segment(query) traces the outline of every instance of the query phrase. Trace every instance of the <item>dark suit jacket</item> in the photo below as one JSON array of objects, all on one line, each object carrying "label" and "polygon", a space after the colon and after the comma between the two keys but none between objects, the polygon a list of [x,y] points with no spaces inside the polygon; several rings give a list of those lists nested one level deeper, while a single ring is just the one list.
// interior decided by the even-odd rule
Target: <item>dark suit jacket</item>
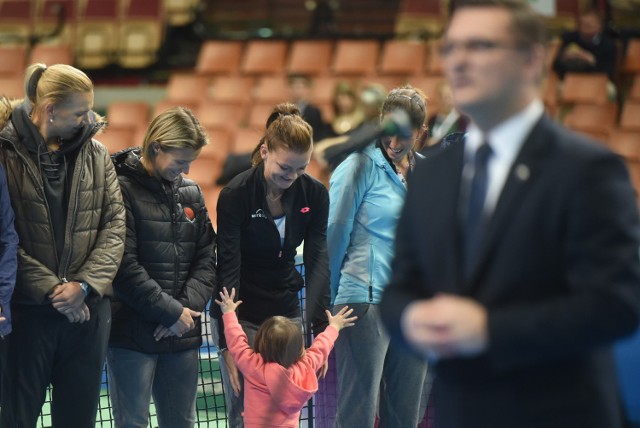
[{"label": "dark suit jacket", "polygon": [[403,341],[399,323],[403,309],[414,300],[428,298],[439,292],[473,297],[488,309],[489,350],[478,357],[441,360],[436,366],[434,390],[437,426],[441,428],[535,428],[614,428],[620,426],[620,405],[610,346],[615,339],[634,332],[640,320],[640,265],[638,254],[640,235],[635,195],[623,161],[602,147],[562,128],[544,116],[534,127],[518,155],[487,228],[480,256],[468,280],[461,278],[459,227],[459,194],[464,147],[462,138],[423,162],[414,173],[398,228],[392,280],[380,304],[384,320],[395,341]]}]

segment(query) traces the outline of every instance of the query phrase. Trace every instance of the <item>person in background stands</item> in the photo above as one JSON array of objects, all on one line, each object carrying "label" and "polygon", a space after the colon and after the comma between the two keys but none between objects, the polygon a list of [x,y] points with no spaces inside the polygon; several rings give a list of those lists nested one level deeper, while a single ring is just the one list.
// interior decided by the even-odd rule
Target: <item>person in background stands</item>
[{"label": "person in background stands", "polygon": [[107,358],[110,391],[116,428],[148,427],[150,399],[153,395],[159,426],[170,428],[192,428],[195,422],[199,362],[198,353],[202,342],[200,316],[213,294],[215,275],[215,236],[200,187],[194,182],[183,177],[208,141],[205,131],[190,110],[178,106],[160,114],[149,125],[142,148],[132,148],[113,155],[127,214],[127,233],[124,257],[114,283],[115,296],[112,304],[113,322]]},{"label": "person in background stands", "polygon": [[125,213],[115,171],[106,148],[92,137],[106,124],[93,112],[93,84],[82,71],[67,65],[31,64],[25,74],[25,99],[10,102],[4,98],[0,104],[0,164],[5,167],[19,239],[17,281],[11,304],[14,331],[7,338],[6,366],[2,378],[2,410],[0,414],[0,428],[35,427],[44,402],[47,386],[52,385],[51,419],[53,427],[94,428],[104,361],[111,323],[110,302],[112,283],[124,252]]},{"label": "person in background stands", "polygon": [[[251,346],[259,326],[268,318],[278,315],[292,319],[302,328],[300,304],[298,294],[305,284],[306,318],[306,332],[311,327],[315,336],[323,331],[327,322],[324,311],[329,308],[330,293],[326,233],[329,203],[328,191],[323,184],[305,173],[313,148],[311,127],[300,116],[300,112],[293,104],[283,103],[276,106],[267,121],[266,131],[253,153],[253,167],[237,176],[221,191],[217,205],[218,239],[218,291],[235,289],[235,295],[245,303],[239,308],[238,318]],[[212,331],[219,334],[217,341],[222,358],[220,365],[228,410],[230,427],[242,427],[243,396],[242,379],[232,356],[227,349],[220,312],[217,305],[212,305]],[[296,267],[296,250],[304,240],[304,279]]]},{"label": "person in background stands", "polygon": [[640,322],[640,228],[636,196],[623,160],[595,141],[569,131],[545,115],[539,91],[546,64],[547,25],[526,0],[469,0],[459,3],[448,25],[441,50],[445,75],[452,89],[456,106],[472,120],[466,134],[460,134],[446,148],[417,165],[398,226],[392,278],[379,307],[393,340],[412,348],[429,360],[434,371],[434,405],[439,428],[485,428],[508,427],[531,428],[622,428],[620,395],[611,347],[616,340],[635,332]]},{"label": "person in background stands", "polygon": [[386,98],[379,113],[380,123],[391,113],[401,110],[408,114],[413,132],[409,138],[385,136],[371,142],[364,150],[353,153],[337,167],[331,178],[330,195],[330,209],[327,238],[330,257],[331,293],[335,313],[350,305],[359,319],[357,325],[340,336],[336,343],[336,359],[338,386],[338,402],[335,427],[373,427],[378,413],[381,427],[415,427],[420,419],[419,408],[427,367],[421,358],[396,345],[390,347],[389,338],[379,316],[379,305],[383,290],[389,282],[396,226],[407,190],[407,179],[413,170],[419,155],[412,148],[426,131],[426,104],[424,94],[409,85],[391,90]]}]

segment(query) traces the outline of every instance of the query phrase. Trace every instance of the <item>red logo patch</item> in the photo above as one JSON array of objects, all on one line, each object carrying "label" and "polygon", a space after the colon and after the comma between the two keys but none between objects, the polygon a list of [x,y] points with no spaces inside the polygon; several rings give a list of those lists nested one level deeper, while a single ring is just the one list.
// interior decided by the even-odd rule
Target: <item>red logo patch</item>
[{"label": "red logo patch", "polygon": [[299,211],[302,213],[308,213],[310,210],[310,208],[308,207],[304,207]]},{"label": "red logo patch", "polygon": [[184,210],[185,215],[187,219],[191,221],[194,220],[195,216],[193,209],[189,207],[185,207]]}]

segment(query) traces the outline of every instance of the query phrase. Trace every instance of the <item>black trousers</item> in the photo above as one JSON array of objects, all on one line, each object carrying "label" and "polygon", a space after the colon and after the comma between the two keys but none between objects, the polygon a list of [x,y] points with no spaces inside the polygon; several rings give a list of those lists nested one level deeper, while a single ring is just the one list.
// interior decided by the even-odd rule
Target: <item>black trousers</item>
[{"label": "black trousers", "polygon": [[53,428],[93,428],[95,424],[104,362],[111,325],[110,299],[106,298],[87,303],[90,310],[90,320],[82,324],[72,323],[50,305],[36,306],[12,305],[13,332],[4,339],[4,360],[2,366],[0,428],[34,428],[44,403],[47,385],[52,384],[51,416]]}]

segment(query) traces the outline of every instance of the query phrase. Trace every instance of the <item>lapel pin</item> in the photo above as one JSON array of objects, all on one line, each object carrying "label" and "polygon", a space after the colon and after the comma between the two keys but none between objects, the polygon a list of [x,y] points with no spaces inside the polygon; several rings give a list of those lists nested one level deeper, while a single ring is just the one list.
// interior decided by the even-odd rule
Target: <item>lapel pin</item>
[{"label": "lapel pin", "polygon": [[522,181],[525,181],[529,179],[530,175],[530,171],[529,167],[523,164],[520,164],[516,166],[515,170],[515,174],[518,179]]}]

